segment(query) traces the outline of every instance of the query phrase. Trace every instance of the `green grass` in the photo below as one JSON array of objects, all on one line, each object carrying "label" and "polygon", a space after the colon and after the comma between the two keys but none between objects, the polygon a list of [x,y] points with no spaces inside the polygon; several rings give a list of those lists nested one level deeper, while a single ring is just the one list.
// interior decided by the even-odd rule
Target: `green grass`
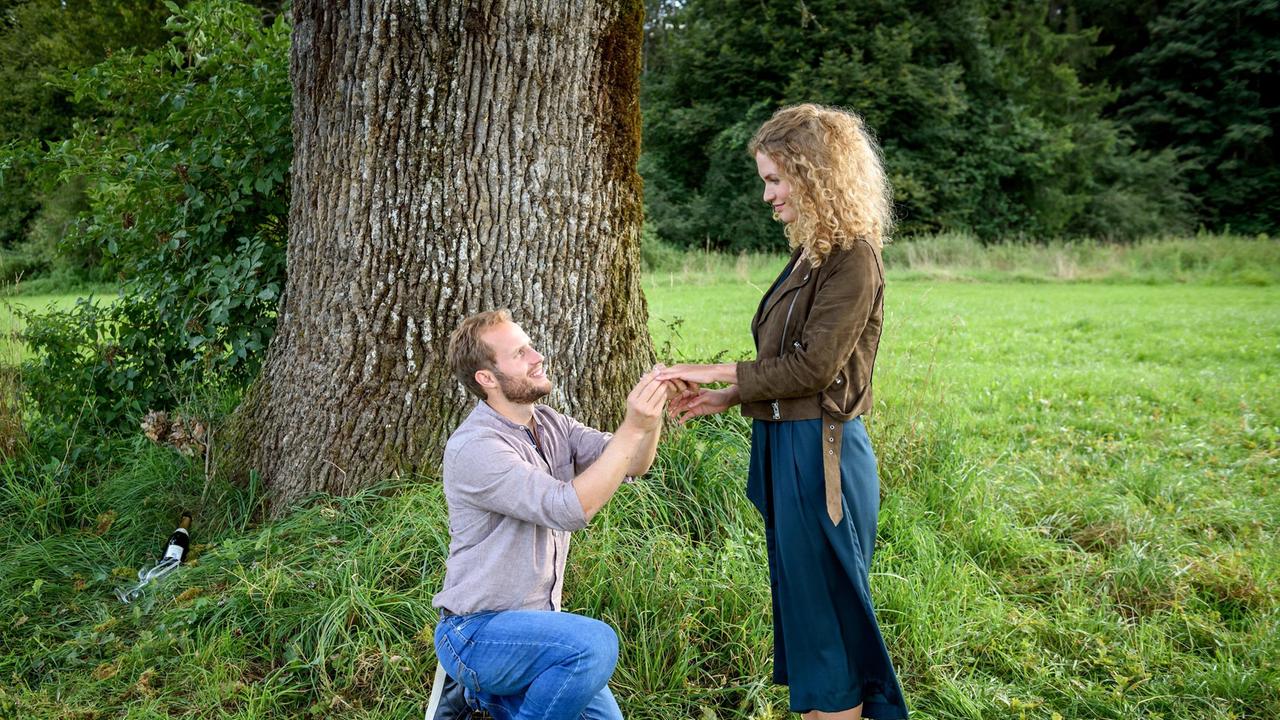
[{"label": "green grass", "polygon": [[[933,282],[914,268],[891,269],[870,432],[881,462],[883,504],[871,592],[915,718],[1280,718],[1280,487],[1280,289],[1273,284],[1037,282]],[[31,457],[0,465],[0,639],[0,717],[420,718],[433,670],[430,599],[440,582],[447,537],[440,487],[428,478],[409,478],[353,499],[320,498],[280,522],[257,522],[258,490],[205,482],[202,465],[137,439],[102,442],[83,431],[79,442],[34,440]],[[566,606],[606,619],[618,629],[624,645],[613,685],[628,718],[784,718],[786,691],[768,684],[772,651],[761,521],[742,495],[748,444],[745,422],[733,412],[668,434],[649,478],[621,493],[575,541],[566,588]],[[782,260],[691,256],[682,268],[645,275],[652,330],[668,359],[747,356],[750,315]],[[110,594],[156,552],[180,506],[197,510],[195,561],[130,608]]]},{"label": "green grass", "polygon": [[21,329],[21,323],[15,315],[15,310],[38,311],[50,308],[65,310],[72,308],[83,293],[77,291],[64,293],[14,296],[0,299],[0,331],[7,336],[13,332]]}]

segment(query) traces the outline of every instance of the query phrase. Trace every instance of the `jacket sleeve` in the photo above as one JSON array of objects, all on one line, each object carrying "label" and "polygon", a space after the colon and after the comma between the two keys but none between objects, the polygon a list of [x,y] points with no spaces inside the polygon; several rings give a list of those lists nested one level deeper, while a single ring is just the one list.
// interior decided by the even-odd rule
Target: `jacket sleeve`
[{"label": "jacket sleeve", "polygon": [[840,368],[847,363],[869,319],[882,282],[875,252],[867,242],[860,242],[853,249],[829,259],[836,264],[817,289],[805,322],[800,346],[778,357],[765,357],[737,363],[738,386],[743,403],[815,395],[832,384]]}]

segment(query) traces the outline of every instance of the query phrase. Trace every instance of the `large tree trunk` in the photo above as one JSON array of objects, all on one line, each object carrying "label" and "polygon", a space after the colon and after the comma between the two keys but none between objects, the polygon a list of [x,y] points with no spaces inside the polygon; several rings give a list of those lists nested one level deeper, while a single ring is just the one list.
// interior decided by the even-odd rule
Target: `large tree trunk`
[{"label": "large tree trunk", "polygon": [[222,469],[260,472],[276,514],[311,491],[349,494],[403,469],[430,467],[472,402],[446,369],[447,335],[462,317],[480,310],[509,307],[543,353],[557,388],[548,402],[587,423],[608,428],[621,419],[626,392],[653,355],[639,282],[640,181],[636,171],[640,135],[638,101],[642,0],[521,0],[400,2],[295,0],[292,57],[295,147],[286,292],[263,372],[230,423]]}]

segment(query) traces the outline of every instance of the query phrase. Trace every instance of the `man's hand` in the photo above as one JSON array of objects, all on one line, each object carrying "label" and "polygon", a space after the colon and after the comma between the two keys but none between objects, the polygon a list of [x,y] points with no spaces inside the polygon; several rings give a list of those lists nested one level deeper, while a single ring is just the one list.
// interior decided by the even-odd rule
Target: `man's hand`
[{"label": "man's hand", "polygon": [[696,395],[699,390],[698,384],[678,379],[663,381],[666,390],[668,409],[668,413],[673,404],[681,401],[681,399],[689,396]]},{"label": "man's hand", "polygon": [[627,413],[622,425],[646,433],[654,432],[660,428],[662,413],[670,392],[668,383],[657,379],[658,373],[665,368],[659,364],[643,376],[629,394],[627,400]]},{"label": "man's hand", "polygon": [[658,374],[665,368],[661,365],[657,365],[642,377],[628,395],[626,416],[597,460],[573,480],[574,488],[588,522],[613,495],[625,475],[637,477],[647,472],[653,463],[660,433],[663,410],[669,395],[680,391],[670,383],[658,379]]}]

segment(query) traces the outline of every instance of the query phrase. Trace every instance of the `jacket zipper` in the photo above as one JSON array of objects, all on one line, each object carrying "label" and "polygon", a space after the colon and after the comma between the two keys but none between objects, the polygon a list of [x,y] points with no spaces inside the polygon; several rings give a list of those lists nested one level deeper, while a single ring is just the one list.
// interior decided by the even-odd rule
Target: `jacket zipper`
[{"label": "jacket zipper", "polygon": [[[779,357],[784,355],[787,332],[789,328],[789,324],[794,308],[795,303],[798,298],[799,285],[789,304],[787,315],[784,321],[784,326],[780,342]],[[780,406],[779,401],[775,399],[771,403],[773,413],[772,420],[781,420]],[[807,274],[801,281],[801,286],[808,281],[809,275]],[[793,347],[798,350],[800,347],[799,341],[793,342]]]},{"label": "jacket zipper", "polygon": [[[790,302],[787,315],[784,321],[784,327],[782,333],[782,337],[780,341],[779,356],[781,358],[785,350],[785,344],[787,331],[789,328],[789,322],[793,312],[795,303],[798,298],[798,292],[796,292]],[[807,275],[804,281],[802,279],[802,283],[807,279]]]}]

